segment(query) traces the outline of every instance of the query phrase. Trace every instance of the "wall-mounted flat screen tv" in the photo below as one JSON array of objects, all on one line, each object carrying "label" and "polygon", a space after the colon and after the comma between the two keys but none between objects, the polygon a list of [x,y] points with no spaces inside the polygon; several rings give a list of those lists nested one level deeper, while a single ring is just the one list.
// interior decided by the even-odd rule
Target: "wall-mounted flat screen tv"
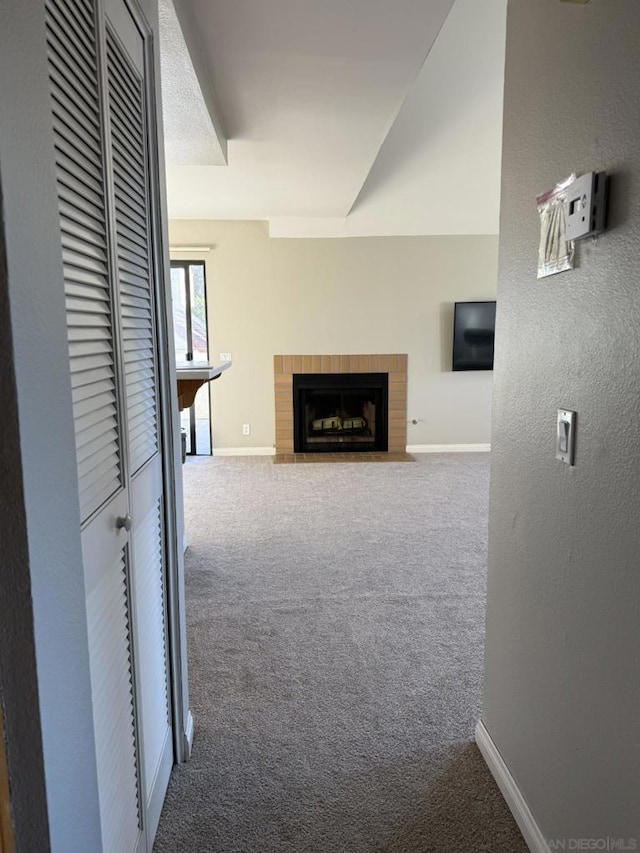
[{"label": "wall-mounted flat screen tv", "polygon": [[454,317],[453,352],[452,371],[483,370],[493,370],[496,301],[478,301],[476,302],[455,302]]}]

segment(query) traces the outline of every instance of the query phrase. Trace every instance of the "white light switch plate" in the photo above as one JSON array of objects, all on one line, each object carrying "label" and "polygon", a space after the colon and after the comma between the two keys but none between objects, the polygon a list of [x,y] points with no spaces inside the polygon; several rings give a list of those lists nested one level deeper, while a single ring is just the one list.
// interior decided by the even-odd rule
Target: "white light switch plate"
[{"label": "white light switch plate", "polygon": [[223,362],[231,362],[232,360],[232,355],[230,352],[224,353],[221,352],[219,355],[220,355],[220,361]]}]

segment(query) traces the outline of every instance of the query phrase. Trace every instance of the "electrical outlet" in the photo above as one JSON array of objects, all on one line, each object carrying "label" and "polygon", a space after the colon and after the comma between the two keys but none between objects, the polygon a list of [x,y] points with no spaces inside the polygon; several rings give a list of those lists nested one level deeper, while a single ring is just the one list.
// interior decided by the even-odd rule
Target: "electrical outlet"
[{"label": "electrical outlet", "polygon": [[224,353],[222,352],[218,355],[220,355],[220,362],[231,362],[232,360],[232,354],[229,352]]},{"label": "electrical outlet", "polygon": [[244,436],[249,436],[251,432],[250,424],[243,424],[242,430]]}]

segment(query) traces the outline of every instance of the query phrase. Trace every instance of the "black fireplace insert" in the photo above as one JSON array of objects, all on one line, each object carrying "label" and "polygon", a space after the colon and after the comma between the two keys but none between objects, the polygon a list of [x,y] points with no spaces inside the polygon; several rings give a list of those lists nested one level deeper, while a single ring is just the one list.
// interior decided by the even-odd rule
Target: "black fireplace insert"
[{"label": "black fireplace insert", "polygon": [[386,451],[388,447],[387,425],[388,421],[388,373],[353,373],[349,374],[293,374],[294,452],[335,452]]}]

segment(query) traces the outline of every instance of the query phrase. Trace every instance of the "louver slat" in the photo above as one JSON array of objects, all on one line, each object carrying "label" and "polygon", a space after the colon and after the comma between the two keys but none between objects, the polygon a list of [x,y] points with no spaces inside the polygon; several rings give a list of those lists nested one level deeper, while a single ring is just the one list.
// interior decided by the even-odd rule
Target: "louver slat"
[{"label": "louver slat", "polygon": [[89,153],[88,149],[83,149],[67,143],[63,138],[56,141],[57,157],[57,163],[59,167],[67,172],[67,174],[77,175],[79,170],[82,170],[81,176],[84,184],[92,188],[100,196],[102,189],[100,185],[95,179],[95,174],[90,160],[88,155]]},{"label": "louver slat", "polygon": [[[114,156],[116,160],[126,171],[130,177],[132,185],[144,186],[144,181],[145,177],[142,165],[135,162],[131,155],[130,148],[125,152],[121,145],[114,145]],[[120,126],[120,122],[114,121],[113,125],[118,127],[118,130],[125,132],[126,128]]]},{"label": "louver slat", "polygon": [[72,389],[79,389],[84,387],[93,385],[93,383],[99,383],[105,380],[109,380],[111,375],[108,368],[96,368],[96,369],[84,371],[71,375],[71,381]]},{"label": "louver slat", "polygon": [[121,289],[121,305],[123,311],[134,310],[140,310],[144,312],[148,311],[149,301],[143,297],[132,296],[124,293]]},{"label": "louver slat", "polygon": [[87,457],[85,461],[78,463],[79,470],[94,471],[101,466],[109,463],[111,449],[109,445],[101,447]]},{"label": "louver slat", "polygon": [[77,470],[83,523],[95,513],[102,503],[121,488],[122,482],[115,373],[112,311],[109,296],[108,261],[105,236],[106,225],[98,77],[93,5],[85,0],[50,0],[47,4],[47,34],[57,176],[63,249],[63,268],[66,286],[70,363],[74,386],[83,385],[83,394],[74,396],[74,413],[77,453],[89,443],[99,452],[98,443],[102,441],[101,463],[92,466],[85,461]]},{"label": "louver slat", "polygon": [[153,451],[153,444],[150,439],[142,438],[144,439],[133,441],[131,443],[132,453],[136,453],[152,455]]},{"label": "louver slat", "polygon": [[143,258],[146,257],[146,249],[139,237],[134,235],[134,240],[122,237],[122,246],[135,255]]},{"label": "louver slat", "polygon": [[64,90],[76,99],[76,106],[82,110],[90,125],[91,123],[91,108],[90,104],[87,100],[87,96],[83,88],[72,75],[67,67],[54,50],[50,50],[48,54],[50,71],[49,75],[51,80],[60,90]]},{"label": "louver slat", "polygon": [[147,261],[146,254],[140,250],[132,251],[125,245],[124,241],[120,248],[121,258],[121,262],[124,268],[126,263],[128,269],[143,277],[147,274]]},{"label": "louver slat", "polygon": [[143,307],[134,307],[127,304],[123,302],[121,309],[122,314],[132,318],[136,318],[141,319],[147,317],[148,306],[146,305]]},{"label": "louver slat", "polygon": [[61,219],[61,229],[63,235],[72,235],[81,240],[85,240],[88,244],[93,243],[99,245],[100,236],[104,235],[105,226],[104,222],[79,209],[76,205],[68,205],[64,199],[59,198],[59,207]]},{"label": "louver slat", "polygon": [[[83,434],[85,430],[90,430],[100,425],[112,425],[115,421],[115,416],[116,408],[114,404],[103,405],[103,401],[99,398],[94,410],[85,415],[79,416],[76,420],[76,441],[78,446],[82,446],[83,440]],[[81,491],[91,484],[80,482]]]},{"label": "louver slat", "polygon": [[148,376],[147,371],[153,367],[153,353],[149,354],[145,351],[143,351],[138,353],[132,354],[132,358],[127,365],[126,371],[128,376],[135,371],[144,372],[144,376]]},{"label": "louver slat", "polygon": [[78,420],[85,416],[92,416],[102,406],[112,406],[110,393],[110,388],[108,387],[101,392],[76,401],[75,410]]},{"label": "louver slat", "polygon": [[[140,235],[146,227],[146,221],[138,213],[135,205],[126,192],[123,192],[121,184],[116,179],[115,186],[115,193],[116,205],[119,210],[119,215],[123,217],[121,221]],[[114,172],[118,173],[114,167]]]},{"label": "louver slat", "polygon": [[[145,132],[142,82],[136,70],[129,62],[109,30],[107,36],[107,64],[112,148],[114,152],[113,166],[119,290],[124,303],[132,298],[136,299],[134,311],[123,309],[121,319],[126,389],[130,465],[132,476],[158,452],[158,428],[155,357],[153,339],[152,283],[149,246],[147,180],[146,164],[140,154],[145,148]],[[130,371],[135,364],[135,375]]]},{"label": "louver slat", "polygon": [[91,484],[84,492],[81,492],[81,496],[88,495],[90,499],[99,498],[103,499],[108,497],[109,484],[113,475],[113,468],[106,468],[102,465],[99,470],[97,469],[91,479]]},{"label": "louver slat", "polygon": [[112,422],[107,420],[102,422],[95,426],[86,430],[82,437],[82,443],[78,445],[78,457],[81,458],[86,448],[89,444],[100,440],[105,443],[111,438],[113,426]]},{"label": "louver slat", "polygon": [[76,169],[72,163],[69,171],[67,159],[58,152],[57,161],[58,165],[57,177],[60,195],[66,199],[79,204],[82,210],[89,212],[100,221],[101,217],[101,207],[103,203],[101,189],[96,190],[94,182],[89,179],[87,175],[82,173],[81,162],[75,163]]},{"label": "louver slat", "polygon": [[140,277],[132,275],[122,270],[120,277],[120,288],[121,298],[130,299],[144,299],[149,305],[149,297],[148,292],[143,283],[144,279]]},{"label": "louver slat", "polygon": [[78,100],[74,101],[66,91],[56,85],[55,80],[51,80],[52,88],[51,93],[54,103],[55,110],[54,114],[55,128],[59,137],[85,145],[89,149],[99,153],[101,149],[100,135],[98,129],[78,104]]},{"label": "louver slat", "polygon": [[[113,149],[115,166],[120,172],[123,179],[122,188],[123,192],[129,196],[133,204],[133,210],[137,211],[137,203],[138,195],[144,188],[144,172],[138,171],[139,168],[131,156],[128,150],[126,152],[121,144],[114,144]],[[120,122],[113,121],[113,127],[117,132],[125,134],[126,128],[120,126]]]},{"label": "louver slat", "polygon": [[108,294],[105,293],[102,301],[99,296],[95,300],[93,294],[88,290],[79,297],[77,295],[77,284],[76,288],[72,294],[67,296],[67,309],[77,314],[89,313],[88,306],[91,306],[91,310],[98,314],[109,314],[109,307]]},{"label": "louver slat", "polygon": [[63,248],[78,252],[82,252],[94,258],[102,259],[106,250],[104,239],[97,234],[81,227],[75,224],[71,224],[67,217],[65,220],[66,230],[62,231],[61,236],[61,243]]},{"label": "louver slat", "polygon": [[89,383],[85,385],[73,388],[72,393],[73,401],[79,403],[88,399],[89,398],[93,398],[100,394],[107,393],[111,387],[108,379],[104,379]]},{"label": "louver slat", "polygon": [[[90,32],[80,33],[73,33],[69,24],[64,15],[50,11],[47,20],[47,28],[51,36],[48,42],[49,49],[65,60],[67,60],[66,45],[73,41],[75,48],[75,53],[71,62],[66,62],[67,67],[78,70],[84,79],[95,79],[96,69],[95,57],[91,55],[95,46],[85,44],[92,40]],[[60,5],[52,2],[49,6],[49,10],[60,9]]]}]

